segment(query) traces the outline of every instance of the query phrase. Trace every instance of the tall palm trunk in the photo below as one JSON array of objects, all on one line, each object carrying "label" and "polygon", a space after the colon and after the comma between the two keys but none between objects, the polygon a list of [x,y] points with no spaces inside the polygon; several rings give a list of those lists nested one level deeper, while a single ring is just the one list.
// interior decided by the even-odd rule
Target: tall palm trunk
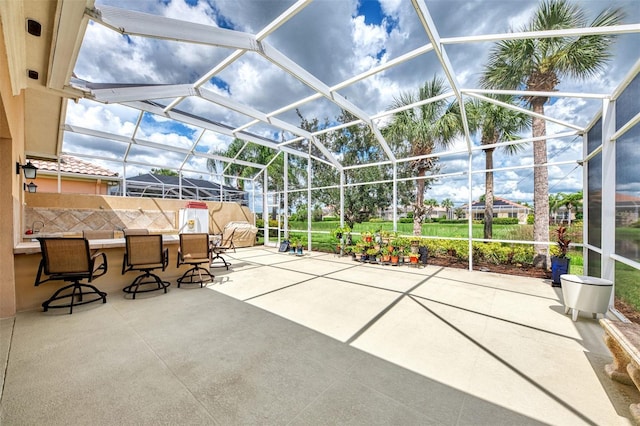
[{"label": "tall palm trunk", "polygon": [[426,169],[420,168],[418,171],[418,178],[416,181],[416,196],[414,208],[413,235],[418,236],[422,235],[422,223],[424,219],[424,215],[426,210],[424,204],[424,195],[425,181],[423,178],[426,174]]},{"label": "tall palm trunk", "polygon": [[[547,166],[539,166],[547,163],[547,147],[546,140],[540,140],[533,143],[534,177],[534,224],[533,228],[534,240],[535,242],[549,241],[549,231],[548,214],[549,210],[548,189],[548,170]],[[546,269],[549,264],[548,255],[548,246],[544,244],[535,244],[533,264],[537,267]],[[542,119],[537,117],[533,117],[532,124],[532,133],[534,138],[546,135],[546,122]],[[544,97],[536,97],[531,100],[532,110],[539,114],[544,114],[544,104],[548,98]]]},{"label": "tall palm trunk", "polygon": [[[484,239],[492,239],[492,233],[494,193],[494,178],[492,170],[485,172],[485,200],[484,223]],[[485,149],[485,169],[489,170],[493,169],[493,156],[494,148]]]}]

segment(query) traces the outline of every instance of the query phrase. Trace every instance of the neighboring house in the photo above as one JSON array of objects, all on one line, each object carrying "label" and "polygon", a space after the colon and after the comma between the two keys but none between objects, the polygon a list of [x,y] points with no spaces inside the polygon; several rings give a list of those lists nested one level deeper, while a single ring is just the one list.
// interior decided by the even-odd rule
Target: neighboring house
[{"label": "neighboring house", "polygon": [[[439,207],[433,207],[430,213],[426,217],[426,219],[436,219],[444,217],[448,219],[453,219],[453,208],[448,211],[446,208],[438,206]],[[399,218],[407,217],[407,214],[413,212],[413,206],[398,206],[397,210],[397,214]],[[381,219],[388,220],[393,220],[393,207],[389,207],[380,211]]]},{"label": "neighboring house", "polygon": [[35,159],[29,159],[33,165],[38,168],[36,179],[26,182],[27,184],[31,182],[37,185],[37,192],[56,193],[69,193],[84,194],[107,195],[111,186],[116,185],[119,180],[118,173],[112,171],[68,155],[61,155],[59,160]]},{"label": "neighboring house", "polygon": [[[527,221],[527,217],[531,210],[529,207],[498,197],[495,197],[493,207],[493,218],[517,218],[519,224],[525,224]],[[484,220],[485,203],[484,201],[474,201],[471,206],[473,220]],[[468,211],[468,205],[467,204],[460,206],[464,211],[464,219]]]},{"label": "neighboring house", "polygon": [[616,193],[616,226],[628,226],[639,221],[640,219],[640,198],[622,193]]},{"label": "neighboring house", "polygon": [[[246,192],[233,187],[201,179],[151,174],[145,174],[126,178],[126,195],[129,197],[153,197],[157,198],[190,199],[210,201],[236,202],[244,205],[248,205],[248,195]],[[110,195],[121,195],[122,190],[119,185],[110,189]]]}]

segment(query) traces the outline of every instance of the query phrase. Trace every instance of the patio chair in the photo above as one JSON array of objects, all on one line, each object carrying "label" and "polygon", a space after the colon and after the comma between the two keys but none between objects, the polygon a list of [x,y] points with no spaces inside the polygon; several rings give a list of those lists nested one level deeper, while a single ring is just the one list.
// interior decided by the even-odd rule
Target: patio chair
[{"label": "patio chair", "polygon": [[222,238],[216,242],[212,245],[211,250],[214,255],[211,261],[211,267],[224,267],[228,270],[231,263],[227,262],[225,258],[221,255],[232,249],[235,253],[235,247],[233,243],[233,237],[236,229],[232,229],[229,234],[223,233]]},{"label": "patio chair", "polygon": [[[209,235],[206,233],[183,233],[179,235],[180,239],[177,260],[177,268],[184,264],[190,265],[193,267],[185,272],[182,277],[178,278],[177,283],[178,289],[183,284],[200,284],[201,289],[205,283],[213,282],[214,276],[209,272],[208,268],[211,262],[211,251],[209,248]],[[202,263],[207,263],[207,268],[200,267]]]},{"label": "patio chair", "polygon": [[112,230],[84,230],[83,233],[83,238],[88,240],[95,239],[113,239],[115,236],[115,232]]},{"label": "patio chair", "polygon": [[[101,291],[93,285],[79,282],[85,278],[89,283],[107,273],[107,259],[105,253],[99,252],[92,255],[90,249],[88,240],[81,238],[38,238],[41,248],[42,257],[34,284],[38,286],[46,282],[57,280],[71,283],[59,289],[48,299],[42,305],[44,312],[56,308],[68,308],[71,315],[74,306],[81,305],[102,300],[102,303],[106,303],[106,292]],[[53,301],[68,299],[68,303],[52,304]],[[98,296],[87,301],[84,297],[92,295]]]},{"label": "patio chair", "polygon": [[161,268],[164,272],[169,262],[168,249],[163,247],[162,235],[125,235],[125,250],[122,268],[122,275],[129,271],[141,271],[142,273],[134,279],[134,281],[123,289],[124,293],[133,294],[132,298],[135,299],[137,293],[141,293],[162,290],[166,293],[170,283],[162,280],[159,276],[150,271]]}]

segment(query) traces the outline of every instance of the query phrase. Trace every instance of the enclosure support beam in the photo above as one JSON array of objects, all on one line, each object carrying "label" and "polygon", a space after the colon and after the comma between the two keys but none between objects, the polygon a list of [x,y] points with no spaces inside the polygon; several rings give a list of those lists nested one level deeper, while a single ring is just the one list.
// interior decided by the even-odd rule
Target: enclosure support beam
[{"label": "enclosure support beam", "polygon": [[344,227],[344,198],[345,178],[345,174],[344,170],[340,170],[340,185],[339,192],[340,200],[339,205],[340,223],[340,227]]},{"label": "enclosure support beam", "polygon": [[397,212],[398,201],[397,192],[397,163],[394,161],[392,170],[393,176],[392,190],[393,192],[393,231],[397,233],[397,221],[398,217]]},{"label": "enclosure support beam", "polygon": [[[613,281],[615,286],[615,262],[610,256],[615,253],[615,208],[616,204],[615,193],[616,160],[615,151],[615,142],[610,138],[615,132],[615,103],[608,100],[603,100],[602,115],[602,171],[601,234],[601,247],[602,251],[601,260],[601,278]],[[612,306],[614,301],[615,287],[609,304]]]},{"label": "enclosure support beam", "polygon": [[288,222],[289,201],[288,192],[289,188],[288,179],[288,170],[289,166],[288,161],[288,153],[284,151],[283,156],[283,160],[284,164],[283,171],[283,180],[284,186],[283,190],[284,198],[284,215],[283,213],[284,222],[283,226],[285,238],[289,239],[288,230],[289,229]]},{"label": "enclosure support beam", "polygon": [[312,203],[311,205],[312,198],[311,185],[312,187],[311,164],[311,143],[309,143],[309,156],[307,159],[307,249],[312,251],[312,236],[311,232],[312,218]]},{"label": "enclosure support beam", "polygon": [[268,204],[268,171],[266,167],[263,171],[263,177],[262,200],[262,214],[263,222],[264,244],[266,246],[268,246],[269,240],[269,227]]},{"label": "enclosure support beam", "polygon": [[472,186],[472,161],[473,153],[469,151],[468,158],[468,213],[467,211],[468,219],[468,257],[469,261],[468,263],[469,271],[473,271],[473,228],[472,205],[473,201]]}]

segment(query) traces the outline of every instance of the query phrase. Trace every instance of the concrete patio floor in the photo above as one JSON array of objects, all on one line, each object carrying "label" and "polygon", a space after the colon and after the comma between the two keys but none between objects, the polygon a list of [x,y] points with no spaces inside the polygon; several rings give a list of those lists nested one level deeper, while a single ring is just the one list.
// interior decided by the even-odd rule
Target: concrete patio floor
[{"label": "concrete patio floor", "polygon": [[4,373],[0,414],[1,425],[67,424],[80,425],[160,424],[421,425],[630,425],[628,404],[640,400],[637,390],[614,382],[604,375],[603,366],[611,361],[598,321],[582,314],[576,322],[562,312],[561,291],[543,280],[431,266],[416,268],[361,264],[334,255],[314,252],[299,258],[270,248],[256,247],[230,252],[231,270],[215,269],[216,280],[206,287],[176,288],[174,282],[167,294],[151,293],[130,301],[121,294],[108,294],[108,304],[90,304],[74,309],[73,316],[62,312],[26,312],[0,322],[0,359]]}]

